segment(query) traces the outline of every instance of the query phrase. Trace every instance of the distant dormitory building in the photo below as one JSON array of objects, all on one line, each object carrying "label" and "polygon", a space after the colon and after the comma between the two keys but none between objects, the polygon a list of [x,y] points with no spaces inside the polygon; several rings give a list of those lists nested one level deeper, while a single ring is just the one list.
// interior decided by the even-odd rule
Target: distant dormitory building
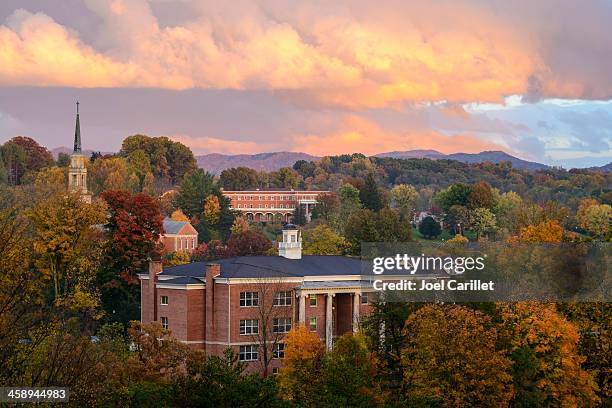
[{"label": "distant dormitory building", "polygon": [[306,216],[307,221],[310,221],[313,209],[317,202],[318,197],[328,191],[267,190],[257,190],[231,191],[223,191],[223,195],[231,200],[231,208],[245,214],[248,220],[256,222],[291,222],[297,204],[303,206]]},{"label": "distant dormitory building", "polygon": [[[330,349],[335,338],[357,329],[360,317],[370,311],[372,285],[361,276],[361,260],[351,257],[302,255],[300,232],[295,226],[288,224],[283,231],[283,242],[279,243],[279,256],[234,257],[209,263],[199,262],[165,268],[159,263],[151,263],[149,273],[139,275],[141,283],[141,319],[145,324],[157,320],[164,327],[170,329],[175,337],[190,346],[203,349],[212,354],[221,355],[227,347],[233,348],[241,360],[249,363],[250,370],[259,368],[262,344],[269,344],[273,357],[270,367],[274,373],[282,364],[285,334],[296,324],[303,324],[317,335]],[[276,338],[273,344],[262,340],[263,327],[268,328],[270,338]],[[270,313],[261,313],[267,307]]]}]

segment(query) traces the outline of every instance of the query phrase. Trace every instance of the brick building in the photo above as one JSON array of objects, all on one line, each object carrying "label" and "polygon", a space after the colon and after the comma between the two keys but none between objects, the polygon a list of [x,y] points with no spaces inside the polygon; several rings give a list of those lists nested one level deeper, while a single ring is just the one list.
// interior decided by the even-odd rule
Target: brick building
[{"label": "brick building", "polygon": [[160,238],[164,248],[164,252],[170,252],[183,251],[192,252],[197,248],[198,242],[198,231],[187,221],[176,221],[166,217],[163,221],[163,229],[164,231]]},{"label": "brick building", "polygon": [[328,191],[307,191],[285,190],[258,190],[232,191],[223,191],[223,195],[230,199],[232,209],[239,211],[245,214],[250,221],[261,222],[279,221],[280,222],[290,222],[293,214],[297,205],[303,206],[307,220],[310,220],[311,214],[319,196],[324,193],[328,193]]},{"label": "brick building", "polygon": [[283,354],[283,340],[285,335],[295,324],[304,324],[319,336],[328,348],[332,347],[333,339],[349,331],[356,330],[360,317],[369,311],[369,294],[372,290],[370,283],[362,280],[360,259],[338,256],[302,256],[300,232],[289,223],[283,231],[283,241],[279,245],[279,256],[234,257],[210,263],[198,262],[163,269],[160,263],[151,263],[148,274],[141,274],[141,320],[146,323],[156,320],[171,330],[176,338],[194,347],[201,348],[212,354],[220,354],[228,347],[233,347],[243,361],[250,362],[250,369],[256,369],[262,365],[264,346],[271,359],[269,366],[273,372],[280,367]]}]

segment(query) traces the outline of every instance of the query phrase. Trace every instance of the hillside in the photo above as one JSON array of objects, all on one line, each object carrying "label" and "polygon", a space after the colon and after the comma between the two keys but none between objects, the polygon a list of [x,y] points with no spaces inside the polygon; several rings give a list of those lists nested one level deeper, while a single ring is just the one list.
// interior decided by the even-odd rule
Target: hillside
[{"label": "hillside", "polygon": [[250,155],[246,154],[236,155],[228,155],[215,153],[211,154],[195,156],[199,167],[214,174],[219,174],[225,169],[235,167],[246,167],[254,169],[258,171],[274,171],[284,167],[291,167],[296,162],[300,160],[312,161],[320,159],[319,157],[297,152],[274,152],[270,153],[262,153]]}]

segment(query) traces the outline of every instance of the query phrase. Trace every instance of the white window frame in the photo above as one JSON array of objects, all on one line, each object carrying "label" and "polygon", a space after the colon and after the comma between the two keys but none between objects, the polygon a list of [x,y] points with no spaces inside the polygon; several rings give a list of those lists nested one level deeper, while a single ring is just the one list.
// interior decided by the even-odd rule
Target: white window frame
[{"label": "white window frame", "polygon": [[259,303],[259,292],[251,291],[247,291],[245,292],[240,292],[239,299],[240,308],[241,307],[258,307]]},{"label": "white window frame", "polygon": [[285,356],[285,344],[283,343],[276,343],[275,345],[274,343],[272,354],[273,352],[273,358],[278,359],[283,359]]},{"label": "white window frame", "polygon": [[241,319],[239,325],[240,335],[254,335],[259,333],[259,323],[258,319]]},{"label": "white window frame", "polygon": [[362,293],[361,295],[361,299],[360,303],[366,305],[369,303],[369,294],[367,293]]},{"label": "white window frame", "polygon": [[291,306],[292,304],[292,300],[293,296],[291,291],[279,291],[274,294],[273,302],[273,306]]},{"label": "white window frame", "polygon": [[[316,294],[310,294],[309,297],[309,303],[310,307],[317,307],[318,299]],[[314,299],[314,305],[312,302]]]},{"label": "white window frame", "polygon": [[[169,304],[169,299],[167,295],[161,295],[160,298],[160,305],[164,305],[164,306]],[[165,303],[164,301],[165,299]]]},{"label": "white window frame", "polygon": [[257,361],[258,359],[258,349],[257,345],[242,345],[240,346],[239,347],[239,361]]},{"label": "white window frame", "polygon": [[292,318],[290,317],[283,317],[281,318],[274,318],[273,321],[273,333],[279,334],[283,333],[287,333],[291,330],[292,326]]},{"label": "white window frame", "polygon": [[160,318],[160,322],[163,328],[165,329],[169,329],[169,321],[168,317],[163,316],[161,317]]}]

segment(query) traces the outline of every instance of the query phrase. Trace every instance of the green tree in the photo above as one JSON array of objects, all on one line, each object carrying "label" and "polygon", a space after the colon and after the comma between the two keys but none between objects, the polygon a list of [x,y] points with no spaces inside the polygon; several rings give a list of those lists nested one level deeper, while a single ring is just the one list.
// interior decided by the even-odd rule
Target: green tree
[{"label": "green tree", "polygon": [[435,238],[441,234],[441,228],[440,223],[436,221],[433,217],[429,216],[423,219],[419,225],[418,229],[421,234],[426,238],[430,239]]},{"label": "green tree", "polygon": [[176,199],[176,206],[182,209],[188,217],[201,216],[206,198],[212,194],[219,195],[218,187],[215,185],[213,175],[201,169],[198,169],[185,175],[178,192]]},{"label": "green tree", "polygon": [[444,211],[448,212],[452,206],[458,205],[461,206],[466,207],[469,205],[472,188],[468,185],[460,183],[452,185],[446,189],[441,191],[436,195],[435,200],[443,209]]},{"label": "green tree", "polygon": [[364,207],[371,210],[376,212],[383,208],[383,200],[379,189],[374,178],[373,174],[370,173],[366,176],[364,185],[362,189],[360,189],[359,196],[360,200]]},{"label": "green tree", "polygon": [[492,209],[495,203],[494,199],[494,195],[492,191],[491,186],[485,181],[481,181],[473,186],[469,195],[468,206],[472,209],[481,208]]},{"label": "green tree", "polygon": [[376,380],[376,363],[372,358],[366,346],[365,339],[360,335],[354,335],[348,332],[335,341],[333,349],[325,355],[322,366],[323,390],[326,406],[347,407],[374,407],[383,405],[382,391]]},{"label": "green tree", "polygon": [[245,167],[237,167],[223,170],[220,175],[219,182],[222,187],[226,190],[233,190],[238,191],[258,188],[259,184],[258,174],[256,170]]},{"label": "green tree", "polygon": [[350,250],[354,255],[361,253],[361,242],[376,242],[380,240],[380,236],[378,231],[377,218],[375,213],[368,209],[362,209],[354,212],[349,218],[346,224],[344,234],[350,245]]},{"label": "green tree", "polygon": [[142,191],[142,189],[146,175],[151,172],[151,164],[149,158],[143,150],[140,149],[130,152],[127,157],[128,169],[129,173],[133,173],[138,177],[139,183],[139,188],[136,192]]}]

